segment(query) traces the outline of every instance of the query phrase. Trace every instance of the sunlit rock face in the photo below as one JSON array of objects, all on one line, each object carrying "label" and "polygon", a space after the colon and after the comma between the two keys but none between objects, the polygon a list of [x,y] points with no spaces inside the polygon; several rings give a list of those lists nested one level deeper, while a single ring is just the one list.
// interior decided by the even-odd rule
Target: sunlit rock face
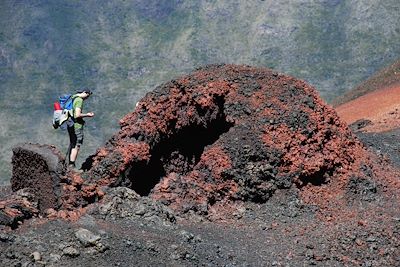
[{"label": "sunlit rock face", "polygon": [[93,181],[105,181],[109,184],[128,186],[141,195],[149,195],[179,210],[194,210],[203,213],[216,203],[231,201],[266,202],[278,188],[302,187],[309,185],[321,186],[343,178],[346,170],[353,168],[356,159],[364,149],[344,124],[340,122],[335,112],[321,100],[315,90],[303,81],[263,68],[233,65],[211,65],[197,70],[191,74],[163,84],[145,96],[136,106],[135,110],[120,121],[121,130],[110,139],[108,143],[87,160],[85,167]]}]

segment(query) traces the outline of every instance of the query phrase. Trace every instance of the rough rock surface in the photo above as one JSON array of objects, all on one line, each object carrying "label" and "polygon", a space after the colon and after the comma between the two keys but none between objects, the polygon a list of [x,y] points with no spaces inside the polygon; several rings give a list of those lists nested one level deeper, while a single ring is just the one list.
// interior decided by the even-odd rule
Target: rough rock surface
[{"label": "rough rock surface", "polygon": [[39,214],[38,203],[36,195],[34,191],[30,188],[26,189],[22,189],[10,195],[5,199],[0,201],[0,225],[9,226],[14,229],[18,227],[23,221]]},{"label": "rough rock surface", "polygon": [[[362,166],[367,166],[374,172],[368,153],[343,122],[339,120],[335,112],[320,99],[315,90],[304,82],[266,69],[232,65],[213,65],[198,70],[191,74],[160,86],[143,98],[137,105],[136,109],[121,120],[121,130],[116,134],[85,163],[85,168],[89,170],[88,176],[96,183],[128,186],[141,195],[148,195],[180,211],[194,210],[200,213],[207,213],[211,207],[227,201],[241,201],[266,202],[277,189],[290,188],[293,184],[300,188],[315,185],[329,184],[336,193],[344,192],[347,182],[352,176],[363,177]],[[316,190],[304,190],[304,199],[317,201],[320,193],[333,194]]]},{"label": "rough rock surface", "polygon": [[142,197],[132,190],[125,187],[118,187],[116,188],[111,188],[107,191],[105,196],[95,209],[88,212],[91,214],[98,215],[100,218],[112,220],[116,220],[126,218],[142,218],[149,224],[155,224],[170,225],[175,223],[176,219],[173,213],[169,208],[162,204],[147,197]]},{"label": "rough rock surface", "polygon": [[61,154],[55,147],[47,145],[29,144],[23,144],[14,148],[12,160],[13,170],[11,181],[12,190],[15,191],[25,188],[30,188],[34,191],[38,201],[39,209],[43,211],[49,208],[58,209],[60,205],[59,199],[60,197],[60,177],[65,173],[64,158]]},{"label": "rough rock surface", "polygon": [[14,154],[12,159],[13,167],[13,175],[11,179],[11,187],[2,187],[0,191],[1,200],[0,203],[0,224],[14,227],[18,226],[18,223],[26,219],[40,214],[52,218],[76,219],[84,211],[82,208],[95,201],[104,194],[101,189],[97,184],[85,183],[80,174],[67,170],[65,166],[65,159],[58,149],[53,146],[27,143],[19,145],[13,149]]},{"label": "rough rock surface", "polygon": [[[263,69],[240,66],[225,65],[207,67],[159,87],[140,102],[136,110],[123,119],[121,131],[85,163],[86,172],[81,175],[69,171],[60,177],[60,206],[58,210],[49,208],[40,217],[36,193],[24,188],[11,194],[6,187],[0,194],[8,199],[0,202],[0,223],[19,229],[14,230],[0,226],[0,262],[6,266],[242,266],[396,266],[400,259],[399,173],[383,155],[377,155],[367,150],[338,119],[334,111],[320,100],[314,90],[301,81]],[[394,137],[383,140],[392,144],[397,141]],[[19,221],[34,216],[22,225]],[[393,147],[387,153],[397,153]],[[372,142],[381,137],[375,135]]]}]

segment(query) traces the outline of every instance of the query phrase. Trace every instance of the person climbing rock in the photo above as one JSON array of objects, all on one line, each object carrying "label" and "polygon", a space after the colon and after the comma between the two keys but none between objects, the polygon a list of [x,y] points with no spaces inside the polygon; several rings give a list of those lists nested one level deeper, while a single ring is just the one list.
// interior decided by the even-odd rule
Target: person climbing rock
[{"label": "person climbing rock", "polygon": [[85,122],[83,118],[89,118],[94,117],[94,112],[83,113],[83,105],[84,101],[88,99],[92,93],[92,91],[88,89],[77,90],[77,93],[72,96],[73,100],[73,124],[69,125],[67,129],[68,129],[69,137],[70,141],[68,157],[69,165],[68,163],[69,168],[79,172],[81,171],[76,169],[75,163],[79,153],[80,147],[83,143],[84,136],[83,131]]}]

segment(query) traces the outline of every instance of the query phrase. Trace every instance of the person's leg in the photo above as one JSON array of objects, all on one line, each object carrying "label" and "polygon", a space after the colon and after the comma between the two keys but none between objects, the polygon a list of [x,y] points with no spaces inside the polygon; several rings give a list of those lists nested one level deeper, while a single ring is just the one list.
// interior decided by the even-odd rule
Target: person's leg
[{"label": "person's leg", "polygon": [[74,129],[74,133],[76,138],[75,146],[71,149],[70,162],[71,164],[72,162],[74,166],[79,153],[80,147],[82,145],[83,141],[83,128],[79,128],[81,129]]},{"label": "person's leg", "polygon": [[75,150],[75,148],[77,144],[77,135],[76,137],[74,126],[66,128],[68,129],[68,130],[70,141],[70,143],[68,151],[68,164],[73,166],[75,165],[75,161],[77,154]]},{"label": "person's leg", "polygon": [[79,152],[79,146],[76,145],[75,147],[71,149],[70,159],[70,163],[71,165],[75,165],[75,162]]}]

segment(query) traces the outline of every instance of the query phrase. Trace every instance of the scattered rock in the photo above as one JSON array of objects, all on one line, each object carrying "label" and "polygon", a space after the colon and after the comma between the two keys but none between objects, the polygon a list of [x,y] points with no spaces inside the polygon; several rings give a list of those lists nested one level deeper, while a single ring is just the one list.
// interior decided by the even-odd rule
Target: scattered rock
[{"label": "scattered rock", "polygon": [[109,248],[108,246],[100,242],[98,242],[95,247],[97,252],[102,253],[108,250]]},{"label": "scattered rock", "polygon": [[42,259],[41,254],[37,251],[36,251],[32,253],[31,256],[32,259],[37,262],[38,261],[40,261]]},{"label": "scattered rock", "polygon": [[0,201],[0,224],[3,225],[9,226],[14,229],[18,227],[23,221],[32,217],[38,215],[39,211],[37,207],[38,207],[38,202],[35,195],[32,192],[33,190],[29,188],[19,190],[12,195],[4,201]]},{"label": "scattered rock", "polygon": [[135,218],[142,219],[151,224],[170,226],[171,224],[175,224],[176,220],[175,216],[171,209],[164,205],[147,197],[142,197],[131,189],[125,187],[109,188],[101,204],[98,204],[98,209],[94,212],[106,217],[114,218]]},{"label": "scattered rock", "polygon": [[92,216],[88,214],[85,214],[79,218],[78,223],[83,226],[91,227],[95,227],[96,225],[95,218]]},{"label": "scattered rock", "polygon": [[20,253],[16,251],[12,250],[7,250],[5,253],[6,258],[11,259],[21,259],[22,257]]},{"label": "scattered rock", "polygon": [[361,119],[359,120],[358,120],[351,124],[349,126],[352,131],[356,132],[366,127],[367,126],[372,124],[372,121],[367,119]]},{"label": "scattered rock", "polygon": [[377,187],[376,182],[371,179],[367,179],[354,176],[350,178],[347,188],[347,192],[348,196],[352,196],[352,197],[356,196],[356,199],[360,199],[366,201],[372,201],[376,199],[377,193]]},{"label": "scattered rock", "polygon": [[151,241],[147,241],[146,244],[146,249],[151,252],[158,253],[159,253],[159,249],[156,244]]},{"label": "scattered rock", "polygon": [[98,235],[93,234],[92,232],[86,229],[82,228],[79,228],[75,233],[75,237],[86,247],[90,246],[94,246],[100,242],[101,237]]},{"label": "scattered rock", "polygon": [[65,255],[71,257],[76,257],[80,255],[80,253],[75,247],[69,246],[65,248],[62,251],[63,255]]},{"label": "scattered rock", "polygon": [[182,238],[187,242],[191,242],[194,238],[194,235],[193,234],[188,232],[184,230],[181,230],[183,231],[179,231],[181,232],[179,233]]},{"label": "scattered rock", "polygon": [[186,248],[176,245],[171,245],[172,254],[171,252],[170,257],[170,258],[177,261],[178,260],[183,260],[196,261],[197,259],[197,257],[193,254],[190,253]]},{"label": "scattered rock", "polygon": [[36,265],[36,264],[30,261],[29,261],[27,262],[26,262],[21,265],[21,264],[19,261],[16,265],[15,263],[15,266],[28,267],[35,267]]},{"label": "scattered rock", "polygon": [[61,255],[52,253],[49,255],[49,259],[51,263],[56,263],[61,260]]},{"label": "scattered rock", "polygon": [[307,244],[306,247],[308,249],[314,249],[314,245],[312,244]]},{"label": "scattered rock", "polygon": [[13,236],[13,235],[1,232],[0,233],[0,242],[13,242],[15,240],[15,236]]},{"label": "scattered rock", "polygon": [[140,205],[140,203],[137,207],[136,211],[135,209],[135,214],[141,216],[142,216],[146,214],[146,207],[144,205]]}]

